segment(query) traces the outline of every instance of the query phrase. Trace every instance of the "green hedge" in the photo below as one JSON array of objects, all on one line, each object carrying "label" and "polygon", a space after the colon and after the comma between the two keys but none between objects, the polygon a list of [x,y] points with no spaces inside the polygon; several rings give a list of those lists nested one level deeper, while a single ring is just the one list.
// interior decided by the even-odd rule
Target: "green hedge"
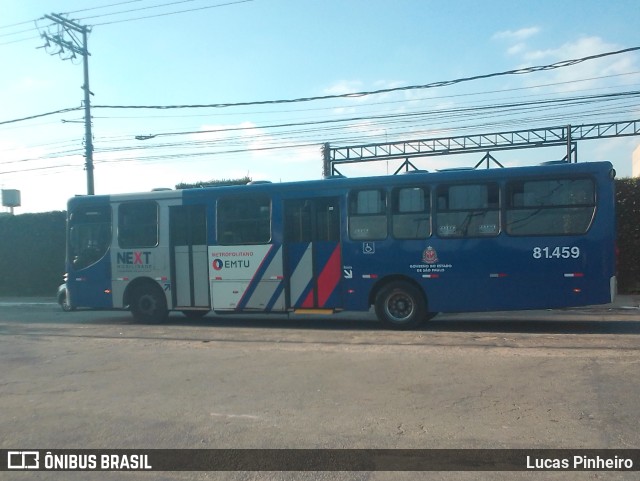
[{"label": "green hedge", "polygon": [[24,296],[37,295],[55,295],[57,287],[61,282],[64,271],[65,253],[65,212],[49,212],[36,214],[10,215],[0,215],[0,295],[20,295]]},{"label": "green hedge", "polygon": [[[64,272],[65,212],[50,212],[40,214],[0,215],[0,296],[17,295],[54,295]],[[640,293],[640,179],[617,179],[617,243],[619,251],[618,277],[620,293]]]}]

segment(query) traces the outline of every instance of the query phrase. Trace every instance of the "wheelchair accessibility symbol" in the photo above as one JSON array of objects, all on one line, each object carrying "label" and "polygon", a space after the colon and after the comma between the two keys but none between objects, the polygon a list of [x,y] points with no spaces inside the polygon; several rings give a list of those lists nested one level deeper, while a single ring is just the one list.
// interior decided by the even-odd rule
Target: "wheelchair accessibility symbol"
[{"label": "wheelchair accessibility symbol", "polygon": [[366,254],[374,254],[375,252],[375,243],[373,242],[363,242],[363,253]]}]

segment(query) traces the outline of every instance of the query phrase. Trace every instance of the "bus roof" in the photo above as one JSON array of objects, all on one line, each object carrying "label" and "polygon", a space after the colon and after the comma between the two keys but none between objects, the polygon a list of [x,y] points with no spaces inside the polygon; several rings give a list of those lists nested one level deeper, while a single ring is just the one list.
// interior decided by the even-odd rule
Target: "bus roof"
[{"label": "bus roof", "polygon": [[69,208],[77,204],[114,202],[124,202],[136,200],[167,200],[180,198],[185,194],[189,196],[207,195],[213,193],[236,194],[250,192],[292,191],[303,190],[308,192],[349,188],[363,188],[374,185],[390,186],[412,184],[421,181],[427,183],[456,182],[465,183],[476,181],[498,180],[531,176],[570,175],[600,174],[614,176],[615,172],[611,163],[607,161],[572,163],[559,161],[533,166],[482,169],[466,168],[446,169],[434,172],[420,171],[409,171],[409,175],[391,175],[356,177],[335,177],[323,179],[283,182],[281,183],[259,182],[243,185],[220,186],[174,190],[156,190],[145,192],[107,195],[79,196],[70,199],[68,203]]}]

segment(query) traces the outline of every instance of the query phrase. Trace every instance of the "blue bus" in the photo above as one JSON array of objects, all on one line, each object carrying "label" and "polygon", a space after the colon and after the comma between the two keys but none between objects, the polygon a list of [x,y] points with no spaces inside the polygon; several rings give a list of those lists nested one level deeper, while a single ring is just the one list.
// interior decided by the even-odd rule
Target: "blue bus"
[{"label": "blue bus", "polygon": [[539,166],[481,170],[465,169],[432,172],[416,171],[401,175],[360,178],[339,178],[275,184],[271,183],[114,195],[79,196],[68,200],[67,286],[70,306],[109,309],[130,309],[135,319],[144,322],[164,320],[170,311],[180,311],[188,317],[200,317],[212,310],[219,314],[360,311],[374,309],[379,320],[392,329],[414,328],[438,313],[555,308],[610,303],[616,292],[614,170],[609,162],[577,163],[552,162]]}]

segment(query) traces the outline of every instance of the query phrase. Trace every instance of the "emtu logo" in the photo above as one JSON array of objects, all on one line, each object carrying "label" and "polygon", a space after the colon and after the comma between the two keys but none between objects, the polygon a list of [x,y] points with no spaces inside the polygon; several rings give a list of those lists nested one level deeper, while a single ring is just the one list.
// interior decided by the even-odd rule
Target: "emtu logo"
[{"label": "emtu logo", "polygon": [[223,261],[220,259],[214,259],[212,263],[212,266],[214,270],[218,271],[222,269],[223,267]]},{"label": "emtu logo", "polygon": [[7,456],[7,469],[39,469],[39,451],[8,451]]}]

